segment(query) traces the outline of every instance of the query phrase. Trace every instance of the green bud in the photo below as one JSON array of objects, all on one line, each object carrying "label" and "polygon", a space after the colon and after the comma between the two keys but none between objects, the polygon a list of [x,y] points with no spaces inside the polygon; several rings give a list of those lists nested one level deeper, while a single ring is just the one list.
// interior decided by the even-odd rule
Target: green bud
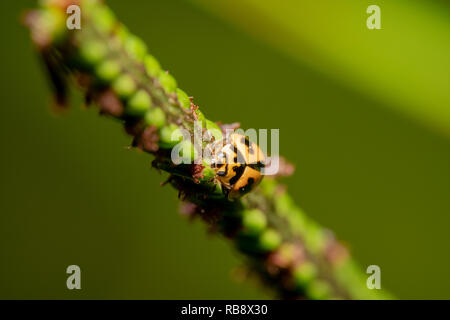
[{"label": "green bud", "polygon": [[126,111],[128,114],[137,116],[145,114],[149,109],[150,108],[152,103],[150,95],[144,90],[140,89],[142,90],[137,91],[130,99],[128,102],[127,106]]},{"label": "green bud", "polygon": [[242,222],[245,229],[246,233],[255,235],[260,233],[265,229],[267,225],[267,221],[266,217],[263,212],[257,209],[252,209],[250,210],[245,210],[243,213],[243,222]]},{"label": "green bud", "polygon": [[178,155],[180,158],[179,160],[183,163],[192,163],[196,159],[198,155],[196,150],[194,146],[190,140],[184,140],[178,144],[176,148],[178,148],[179,152]]},{"label": "green bud", "polygon": [[82,7],[83,9],[81,10],[86,10],[86,12],[93,13],[100,5],[104,5],[103,4],[101,0],[83,0]]},{"label": "green bud", "polygon": [[113,86],[114,91],[121,97],[123,98],[127,98],[131,96],[135,91],[136,89],[136,85],[133,79],[130,75],[126,74],[122,75],[114,81]]},{"label": "green bud", "polygon": [[159,144],[162,148],[166,148],[169,149],[173,147],[180,142],[183,138],[181,134],[179,134],[178,137],[172,140],[172,135],[177,136],[175,132],[180,129],[174,124],[170,124],[160,129],[160,139]]},{"label": "green bud", "polygon": [[117,61],[111,60],[107,60],[103,62],[96,68],[96,73],[100,80],[109,83],[111,82],[119,76],[121,69],[120,65]]},{"label": "green bud", "polygon": [[216,183],[214,186],[214,187],[213,193],[209,195],[213,198],[223,198],[224,196],[222,189],[222,187],[220,183]]},{"label": "green bud", "polygon": [[161,72],[158,77],[159,82],[166,92],[171,93],[176,91],[177,85],[175,78],[173,76],[166,72]]},{"label": "green bud", "polygon": [[268,229],[262,233],[259,239],[260,248],[266,251],[272,251],[278,248],[280,245],[282,241],[280,236],[276,231],[272,229]]},{"label": "green bud", "polygon": [[125,40],[125,49],[129,55],[135,58],[140,61],[142,61],[146,55],[147,51],[147,48],[145,43],[138,37],[134,35],[129,35]]},{"label": "green bud", "polygon": [[125,43],[127,38],[128,38],[130,34],[127,27],[125,25],[121,24],[120,24],[117,29],[116,31],[116,35],[121,42],[121,43]]},{"label": "green bud", "polygon": [[301,209],[296,208],[292,208],[292,210],[288,212],[285,213],[290,221],[294,229],[298,231],[299,232],[305,232],[307,221],[307,220],[304,214]]},{"label": "green bud", "polygon": [[161,71],[161,67],[159,63],[153,56],[148,54],[148,55],[145,56],[144,60],[144,64],[147,72],[150,76],[155,77],[159,75]]},{"label": "green bud", "polygon": [[181,105],[184,109],[190,109],[191,102],[188,95],[182,90],[178,88],[176,90],[177,97]]},{"label": "green bud", "polygon": [[264,195],[270,198],[275,194],[275,190],[277,186],[276,180],[274,179],[263,179],[259,186],[259,187]]},{"label": "green bud", "polygon": [[316,300],[321,300],[328,299],[330,296],[332,290],[329,284],[325,282],[320,280],[316,280],[311,283],[307,288],[307,294],[311,299]]},{"label": "green bud", "polygon": [[96,41],[88,41],[84,43],[83,42],[80,48],[80,55],[84,62],[90,65],[95,65],[101,62],[104,58],[107,52],[107,48],[106,47],[103,43]]},{"label": "green bud", "polygon": [[205,168],[204,167],[203,174],[203,178],[201,178],[201,181],[209,181],[213,179],[215,177],[216,173],[212,168],[208,165],[203,164]]},{"label": "green bud", "polygon": [[116,23],[116,19],[114,14],[110,8],[104,5],[100,5],[95,8],[93,15],[96,18],[92,20],[95,26],[99,31],[103,32],[108,33],[112,31]]},{"label": "green bud", "polygon": [[42,31],[47,33],[51,37],[51,41],[56,43],[60,42],[63,38],[67,29],[65,25],[66,17],[63,11],[59,10],[58,8],[52,7],[48,7],[44,10],[40,10],[39,21]]},{"label": "green bud", "polygon": [[215,141],[218,141],[222,139],[223,137],[222,131],[217,124],[209,120],[205,119],[206,129],[209,130],[209,131],[215,139]]},{"label": "green bud", "polygon": [[[178,88],[177,87],[176,91],[178,99],[181,105],[184,109],[190,109],[191,105],[191,101],[188,95],[182,90]],[[199,122],[200,120],[203,124],[204,123],[206,119],[203,113],[198,109],[195,111],[198,119]]]},{"label": "green bud", "polygon": [[306,262],[304,263],[303,263],[299,266],[293,271],[293,276],[296,283],[299,287],[304,287],[316,277],[317,271],[316,267],[311,263],[307,262]]},{"label": "green bud", "polygon": [[306,225],[307,231],[308,229],[307,236],[306,238],[305,236],[305,241],[309,249],[315,253],[321,251],[326,244],[326,236],[321,227],[321,226],[316,223],[312,221],[308,221]]},{"label": "green bud", "polygon": [[154,108],[150,110],[145,114],[145,121],[148,125],[152,125],[157,127],[158,128],[164,127],[166,118],[164,112],[159,108]]},{"label": "green bud", "polygon": [[203,113],[198,109],[194,112],[196,112],[198,119],[198,121],[202,121],[200,122],[204,123],[206,119]]}]

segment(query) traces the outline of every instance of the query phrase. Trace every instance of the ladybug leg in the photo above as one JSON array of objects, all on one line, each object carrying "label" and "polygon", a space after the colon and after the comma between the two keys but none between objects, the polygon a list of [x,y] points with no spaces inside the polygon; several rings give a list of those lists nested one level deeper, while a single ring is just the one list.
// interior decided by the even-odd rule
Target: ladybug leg
[{"label": "ladybug leg", "polygon": [[223,193],[224,194],[226,198],[228,198],[230,190],[230,189],[227,188],[222,185],[222,189]]}]

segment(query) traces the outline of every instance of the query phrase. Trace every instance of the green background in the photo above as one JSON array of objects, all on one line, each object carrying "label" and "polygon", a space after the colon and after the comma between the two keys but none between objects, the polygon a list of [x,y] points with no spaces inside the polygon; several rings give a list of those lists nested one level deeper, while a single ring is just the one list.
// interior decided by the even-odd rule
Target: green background
[{"label": "green background", "polygon": [[[413,52],[402,46],[384,47],[382,40],[388,38],[391,45],[409,38],[412,44],[420,36],[413,30],[432,30],[436,20],[424,20],[423,11],[448,18],[449,6],[445,1],[399,1],[393,8],[383,1],[357,1],[359,27],[354,34],[340,33],[341,38],[354,39],[347,48],[332,42],[333,35],[322,31],[337,29],[314,15],[324,11],[319,6],[310,16],[309,37],[329,37],[331,50],[300,40],[296,43],[299,51],[288,47],[290,41],[271,41],[278,37],[284,39],[281,30],[257,34],[247,31],[265,27],[264,20],[242,14],[228,20],[224,8],[216,15],[213,1],[115,1],[109,2],[121,20],[148,44],[150,50],[177,79],[180,86],[191,95],[209,118],[227,122],[240,121],[244,128],[280,128],[280,152],[296,165],[296,174],[285,181],[296,202],[314,219],[333,230],[350,248],[362,266],[380,265],[382,274],[382,287],[390,289],[398,298],[450,298],[450,135],[446,134],[449,94],[448,43],[436,41],[436,46]],[[252,282],[243,284],[232,280],[231,270],[240,264],[240,257],[224,239],[208,233],[204,225],[198,221],[191,222],[179,216],[177,194],[172,188],[158,186],[167,177],[150,168],[151,157],[125,148],[130,142],[119,123],[97,116],[95,111],[81,108],[80,94],[75,94],[73,108],[63,116],[54,116],[48,106],[50,91],[39,61],[30,43],[27,30],[18,23],[20,13],[35,3],[31,1],[0,1],[1,57],[0,162],[0,298],[122,299],[252,299],[273,297],[270,292]],[[382,30],[369,31],[365,27],[366,5],[379,3],[386,15]],[[357,36],[374,36],[369,32],[379,32],[372,41],[379,41],[378,53],[369,57],[375,65],[365,70],[360,63],[373,48],[361,49]],[[67,291],[65,268],[73,263],[82,268],[82,290]],[[402,9],[417,13],[419,22],[407,21],[412,27],[399,30],[390,15]],[[339,54],[351,57],[337,62],[328,58]],[[407,72],[388,73],[401,63]],[[424,32],[423,36],[439,39],[437,34]],[[246,12],[237,6],[229,12]],[[372,80],[365,83],[360,75]],[[309,54],[301,56],[302,47]]]}]

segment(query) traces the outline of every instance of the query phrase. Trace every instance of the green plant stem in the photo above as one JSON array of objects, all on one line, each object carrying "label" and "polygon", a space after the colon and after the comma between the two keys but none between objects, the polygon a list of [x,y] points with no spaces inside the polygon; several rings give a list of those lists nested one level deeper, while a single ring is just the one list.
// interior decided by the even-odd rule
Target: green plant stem
[{"label": "green plant stem", "polygon": [[62,108],[67,102],[67,86],[76,80],[85,93],[87,103],[97,105],[102,113],[123,122],[127,132],[133,136],[133,146],[154,155],[153,166],[170,174],[168,182],[179,191],[184,213],[202,218],[212,229],[225,236],[241,253],[246,262],[248,274],[255,275],[281,298],[336,299],[374,299],[391,297],[380,290],[369,290],[366,286],[366,276],[352,260],[345,247],[338,242],[330,231],[323,228],[310,219],[296,206],[283,185],[275,178],[266,177],[260,185],[248,195],[236,201],[229,201],[223,194],[219,185],[214,181],[214,171],[206,164],[188,164],[174,165],[170,159],[171,149],[177,141],[171,141],[171,134],[179,128],[193,133],[195,120],[201,120],[207,127],[218,129],[217,125],[207,119],[177,86],[174,78],[162,70],[155,58],[148,54],[146,46],[140,39],[128,32],[125,26],[118,22],[111,10],[102,2],[93,0],[75,1],[82,9],[82,30],[68,30],[66,26],[66,8],[68,1],[54,1],[46,1],[39,9],[27,13],[26,22],[32,33],[32,38],[44,60],[55,90],[55,103]]}]

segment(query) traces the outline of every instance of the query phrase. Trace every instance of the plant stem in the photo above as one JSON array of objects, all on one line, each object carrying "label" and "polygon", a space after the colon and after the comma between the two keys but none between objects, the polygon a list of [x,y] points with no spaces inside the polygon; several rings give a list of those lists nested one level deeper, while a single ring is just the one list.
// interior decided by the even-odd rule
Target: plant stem
[{"label": "plant stem", "polygon": [[[237,201],[229,201],[222,192],[221,187],[214,179],[215,172],[207,163],[175,165],[171,160],[171,150],[178,141],[173,141],[171,137],[176,130],[184,129],[194,133],[194,120],[200,120],[207,129],[220,129],[217,125],[205,117],[184,92],[177,88],[175,78],[163,71],[154,57],[148,54],[145,44],[116,19],[113,13],[103,2],[92,0],[46,0],[39,9],[28,12],[25,21],[32,34],[32,39],[44,60],[55,90],[56,105],[62,107],[66,105],[68,83],[76,81],[84,91],[87,103],[97,105],[101,113],[121,121],[129,134],[133,136],[133,146],[154,155],[153,166],[170,174],[168,182],[179,191],[184,213],[202,218],[212,229],[225,236],[242,253],[250,274],[255,274],[281,298],[336,299],[366,299],[389,298],[389,294],[381,290],[369,290],[366,286],[366,276],[353,261],[346,248],[335,239],[331,231],[324,229],[309,218],[296,206],[283,185],[275,178],[266,177],[254,191]],[[66,26],[66,6],[75,3],[81,7],[82,17],[82,30],[69,30]]]}]

